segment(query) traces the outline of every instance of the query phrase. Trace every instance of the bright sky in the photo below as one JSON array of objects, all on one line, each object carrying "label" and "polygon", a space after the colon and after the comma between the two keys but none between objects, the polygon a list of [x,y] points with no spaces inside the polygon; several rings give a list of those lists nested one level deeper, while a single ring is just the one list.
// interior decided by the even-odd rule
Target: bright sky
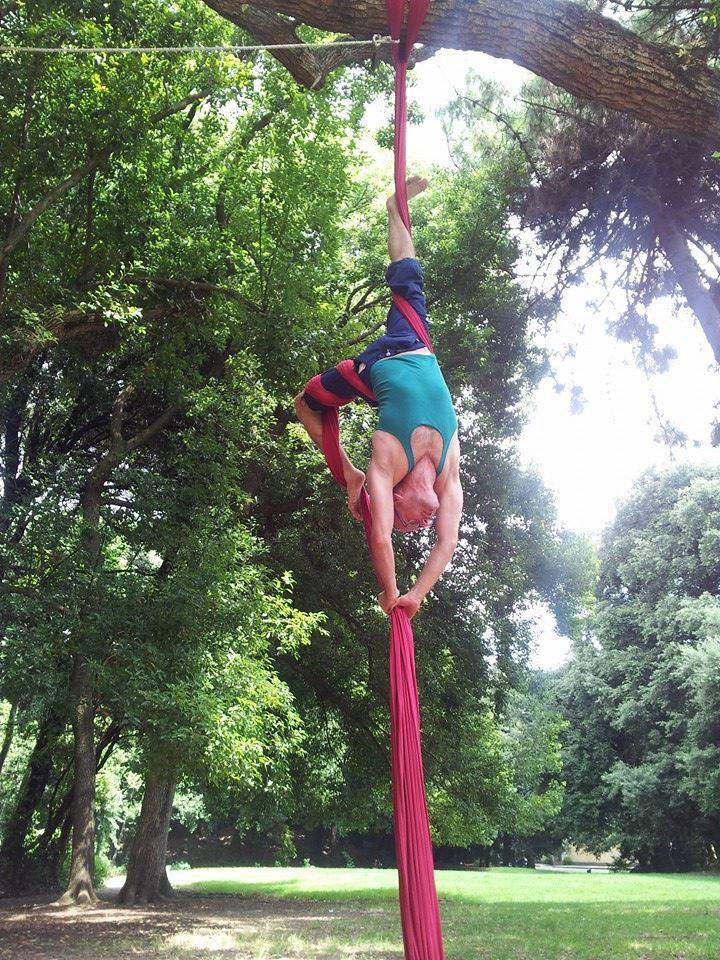
[{"label": "bright sky", "polygon": [[[631,349],[606,332],[604,320],[589,303],[599,295],[598,287],[590,282],[570,290],[563,302],[563,309],[553,331],[551,345],[560,351],[566,342],[578,345],[574,358],[560,361],[554,369],[558,380],[569,385],[561,394],[549,378],[539,387],[519,448],[524,462],[535,466],[555,496],[560,522],[597,540],[603,527],[613,518],[616,502],[628,494],[635,479],[649,466],[670,464],[670,451],[657,440],[659,425],[653,407],[653,395],[662,416],[690,436],[688,448],[674,451],[676,461],[692,460],[720,464],[720,450],[710,447],[710,431],[720,397],[718,372],[698,324],[688,312],[673,313],[669,303],[656,303],[651,318],[660,328],[660,342],[672,344],[679,354],[667,373],[653,377],[650,383],[634,362]],[[421,168],[448,161],[447,144],[436,113],[463,88],[468,69],[505,84],[513,94],[530,74],[508,61],[497,61],[485,55],[444,51],[414,68],[415,83],[408,96],[421,104],[427,117],[422,125],[408,130],[408,167],[412,169],[414,159]],[[550,616],[538,616],[533,666],[551,668],[560,664],[567,654],[567,640],[556,635]],[[581,384],[586,402],[580,414],[570,413],[569,387]]]}]

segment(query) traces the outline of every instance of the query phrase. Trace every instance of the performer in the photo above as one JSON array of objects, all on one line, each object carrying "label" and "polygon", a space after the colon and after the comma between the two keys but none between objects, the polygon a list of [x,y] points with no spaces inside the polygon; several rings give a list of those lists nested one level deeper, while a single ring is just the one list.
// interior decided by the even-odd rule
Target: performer
[{"label": "performer", "polygon": [[[386,332],[352,361],[345,361],[311,379],[295,399],[297,414],[312,440],[322,449],[322,412],[325,407],[336,407],[361,397],[379,408],[378,422],[372,438],[372,452],[367,474],[353,465],[342,446],[341,453],[351,515],[361,520],[360,494],[366,479],[372,506],[371,552],[381,590],[378,601],[387,614],[398,604],[412,617],[449,563],[456,547],[462,508],[462,491],[459,473],[460,452],[457,431],[457,420],[452,400],[436,358],[417,335],[399,309],[393,304],[388,314]],[[423,288],[423,275],[411,237],[400,216],[395,194],[387,199],[389,266],[386,273],[387,284],[410,303],[427,327],[427,311]],[[436,541],[415,584],[402,596],[397,587],[391,536],[393,528],[409,533],[435,522]],[[409,200],[427,188],[427,180],[413,176],[406,181]]]}]

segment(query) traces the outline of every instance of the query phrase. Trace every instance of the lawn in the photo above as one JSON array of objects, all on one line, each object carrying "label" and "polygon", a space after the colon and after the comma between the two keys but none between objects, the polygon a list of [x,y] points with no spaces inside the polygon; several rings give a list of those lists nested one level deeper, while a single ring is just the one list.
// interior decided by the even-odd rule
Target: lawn
[{"label": "lawn", "polygon": [[[581,960],[614,960],[618,958],[720,958],[720,878],[703,875],[552,873],[518,868],[496,868],[485,872],[441,871],[437,877],[448,960],[490,957],[495,960],[577,958]],[[389,870],[299,869],[244,869],[217,871],[194,871],[190,881],[192,890],[341,902],[362,900],[365,904],[395,904],[397,893],[396,873]],[[377,955],[393,941],[388,914],[370,915],[361,913],[363,931],[335,930],[337,956],[346,956],[353,946],[367,949],[369,938],[375,940]]]},{"label": "lawn", "polygon": [[[396,874],[390,870],[303,868],[211,868],[171,872],[179,898],[170,905],[131,910],[107,902],[95,910],[62,911],[47,905],[0,906],[0,957],[64,960],[132,957],[141,960],[300,960],[402,960],[402,945],[396,898]],[[447,960],[713,960],[720,960],[720,877],[688,874],[648,875],[563,873],[498,868],[480,872],[444,871],[437,873]],[[22,948],[32,942],[32,953]]]}]

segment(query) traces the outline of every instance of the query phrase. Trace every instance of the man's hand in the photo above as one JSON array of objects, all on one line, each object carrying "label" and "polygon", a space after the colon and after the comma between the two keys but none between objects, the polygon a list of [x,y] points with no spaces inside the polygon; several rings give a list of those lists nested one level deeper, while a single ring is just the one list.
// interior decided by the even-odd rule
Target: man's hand
[{"label": "man's hand", "polygon": [[405,610],[409,618],[412,619],[418,611],[421,605],[423,598],[416,593],[412,589],[398,598],[395,605]]},{"label": "man's hand", "polygon": [[398,601],[400,596],[399,591],[397,589],[392,592],[390,599],[384,590],[378,596],[378,602],[380,606],[387,615],[389,615],[391,611]]}]

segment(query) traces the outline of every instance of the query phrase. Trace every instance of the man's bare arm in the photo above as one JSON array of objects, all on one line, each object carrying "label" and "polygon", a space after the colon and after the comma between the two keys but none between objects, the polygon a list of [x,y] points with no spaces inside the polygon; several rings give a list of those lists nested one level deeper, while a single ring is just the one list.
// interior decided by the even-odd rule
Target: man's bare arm
[{"label": "man's bare arm", "polygon": [[458,469],[448,479],[435,520],[436,542],[429,555],[424,567],[415,583],[408,592],[398,599],[397,605],[404,607],[410,617],[414,616],[426,595],[430,591],[446,569],[456,549],[463,504],[463,495]]},{"label": "man's bare arm", "polygon": [[372,508],[372,531],[370,539],[370,546],[373,563],[378,581],[382,592],[379,599],[382,607],[388,614],[399,595],[396,583],[395,558],[392,543],[392,533],[394,517],[393,488],[393,477],[390,466],[379,463],[379,458],[373,457],[369,466],[367,479]]}]

